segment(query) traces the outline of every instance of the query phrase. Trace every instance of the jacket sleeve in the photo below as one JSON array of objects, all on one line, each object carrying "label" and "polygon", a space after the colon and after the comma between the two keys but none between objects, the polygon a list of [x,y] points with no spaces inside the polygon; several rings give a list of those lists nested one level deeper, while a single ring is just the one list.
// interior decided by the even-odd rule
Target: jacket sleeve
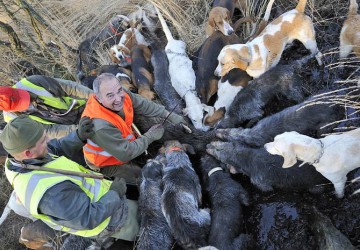
[{"label": "jacket sleeve", "polygon": [[66,136],[77,129],[78,125],[72,125],[54,124],[42,124],[46,132],[49,139],[60,138]]},{"label": "jacket sleeve", "polygon": [[38,206],[39,213],[50,216],[56,220],[57,224],[77,230],[87,230],[95,228],[97,226],[107,218],[111,216],[110,225],[120,225],[125,223],[127,217],[128,211],[125,198],[121,197],[114,191],[110,190],[96,202],[92,202],[82,189],[78,186],[70,181],[64,181],[52,187],[45,192]]},{"label": "jacket sleeve", "polygon": [[148,137],[142,136],[133,141],[129,142],[128,140],[123,138],[121,133],[118,128],[107,122],[100,119],[93,119],[95,134],[91,139],[95,143],[117,159],[123,162],[128,162],[135,158],[144,152],[148,148],[149,142]]},{"label": "jacket sleeve", "polygon": [[164,113],[165,107],[152,101],[148,100],[137,94],[131,93],[130,91],[126,91],[130,96],[133,104],[134,114],[139,114],[150,117],[164,117]]},{"label": "jacket sleeve", "polygon": [[[83,145],[84,147],[84,142],[81,141],[77,135],[76,131],[74,131],[62,138],[58,139],[53,139],[48,142],[48,148],[51,153],[60,156],[65,156],[70,159],[79,163],[79,159],[77,158],[83,158],[82,149]],[[84,161],[80,161],[81,164]]]},{"label": "jacket sleeve", "polygon": [[88,98],[93,92],[92,90],[82,85],[72,81],[56,78],[52,78],[47,76],[39,75],[34,75],[27,78],[27,80],[28,80],[34,84],[44,88],[54,95],[54,96],[59,97],[66,96],[79,99],[88,99]]}]

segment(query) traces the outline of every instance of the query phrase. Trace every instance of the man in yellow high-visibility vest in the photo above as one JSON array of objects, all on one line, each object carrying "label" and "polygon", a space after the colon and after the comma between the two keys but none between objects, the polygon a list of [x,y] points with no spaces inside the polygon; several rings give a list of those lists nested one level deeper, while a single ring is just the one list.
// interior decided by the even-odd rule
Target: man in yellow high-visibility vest
[{"label": "man in yellow high-visibility vest", "polygon": [[40,75],[32,75],[19,81],[11,87],[5,86],[0,86],[0,110],[3,110],[4,121],[7,122],[22,114],[26,114],[32,119],[42,123],[46,131],[49,138],[60,138],[65,136],[76,129],[87,100],[93,91],[86,87],[71,81]]},{"label": "man in yellow high-visibility vest", "polygon": [[70,174],[63,174],[46,171],[26,169],[27,166],[36,166],[50,168],[54,170],[65,170],[77,173],[94,173],[70,159],[77,150],[83,146],[88,137],[94,134],[92,121],[87,117],[81,118],[79,128],[60,140],[54,139],[48,142],[46,134],[42,125],[26,116],[19,116],[8,123],[0,135],[0,140],[4,148],[9,154],[5,164],[5,172],[7,178],[13,187],[19,200],[33,217],[40,219],[50,227],[54,229],[85,237],[100,239],[111,237],[131,241],[135,239],[139,229],[137,218],[137,201],[128,200],[125,195],[127,185],[123,179],[118,179],[114,181],[102,180]]}]

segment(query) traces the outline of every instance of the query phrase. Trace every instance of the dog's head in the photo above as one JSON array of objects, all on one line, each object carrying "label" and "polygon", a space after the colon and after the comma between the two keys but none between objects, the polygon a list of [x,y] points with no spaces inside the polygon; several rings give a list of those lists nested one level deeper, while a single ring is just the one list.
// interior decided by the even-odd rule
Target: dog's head
[{"label": "dog's head", "polygon": [[309,144],[311,140],[305,140],[308,138],[294,131],[290,131],[292,132],[285,132],[279,135],[275,136],[274,141],[265,144],[264,147],[270,154],[283,156],[284,159],[283,168],[288,168],[294,165],[297,161],[297,154],[296,152],[302,148],[300,144],[304,143],[305,144]]},{"label": "dog's head", "polygon": [[223,48],[220,52],[217,59],[218,59],[218,65],[213,73],[217,76],[224,76],[231,70],[235,68],[238,68],[242,70],[246,71],[247,68],[251,60],[251,55],[250,48],[245,44],[237,44],[233,45],[228,45]]},{"label": "dog's head", "polygon": [[163,154],[159,154],[153,159],[149,159],[145,165],[142,170],[142,174],[143,178],[150,179],[154,181],[158,181],[161,180],[162,176],[162,170],[166,161],[166,159],[164,155]]},{"label": "dog's head", "polygon": [[114,45],[110,48],[109,52],[112,62],[116,63],[122,66],[125,66],[130,65],[131,61],[131,52],[127,47],[120,45]]},{"label": "dog's head", "polygon": [[229,10],[225,8],[221,7],[215,7],[210,11],[209,15],[208,24],[212,29],[214,31],[218,30],[226,36],[231,35],[234,31],[231,25],[232,21],[231,20],[231,14]]},{"label": "dog's head", "polygon": [[187,144],[183,144],[176,140],[167,140],[169,141],[165,141],[164,144],[159,150],[160,153],[163,154],[169,153],[175,150],[187,152],[191,154],[195,154],[195,150],[194,149],[191,145]]},{"label": "dog's head", "polygon": [[113,17],[112,17],[109,22],[110,30],[111,28],[112,33],[120,34],[130,27],[131,20],[126,16],[122,15],[117,15]]},{"label": "dog's head", "polygon": [[187,107],[183,109],[183,115],[188,116],[190,119],[195,128],[204,131],[208,131],[209,127],[203,125],[204,109],[204,105],[203,105],[198,97],[191,93],[187,93],[185,97],[187,105]]}]

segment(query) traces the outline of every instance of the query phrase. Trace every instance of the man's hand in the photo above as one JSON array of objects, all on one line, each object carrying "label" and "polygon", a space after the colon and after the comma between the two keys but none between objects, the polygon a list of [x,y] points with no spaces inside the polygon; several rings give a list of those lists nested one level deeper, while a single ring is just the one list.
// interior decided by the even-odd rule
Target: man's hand
[{"label": "man's hand", "polygon": [[161,139],[164,133],[164,128],[162,124],[157,124],[153,126],[143,135],[146,136],[152,142],[156,140],[157,140]]},{"label": "man's hand", "polygon": [[82,141],[86,141],[87,139],[92,137],[95,133],[93,129],[94,126],[91,119],[89,117],[85,116],[80,119],[77,131],[77,134],[80,140]]},{"label": "man's hand", "polygon": [[187,125],[187,123],[185,119],[181,116],[175,113],[171,113],[168,118],[169,121],[175,125],[180,125],[181,123],[185,125]]},{"label": "man's hand", "polygon": [[120,178],[116,177],[112,184],[111,183],[110,189],[118,193],[120,197],[124,196],[126,192],[127,188],[125,179],[124,178]]}]

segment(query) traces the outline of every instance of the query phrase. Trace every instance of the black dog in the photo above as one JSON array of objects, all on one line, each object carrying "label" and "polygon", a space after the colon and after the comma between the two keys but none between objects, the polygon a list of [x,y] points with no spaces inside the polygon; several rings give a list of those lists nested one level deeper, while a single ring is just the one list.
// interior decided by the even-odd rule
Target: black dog
[{"label": "black dog", "polygon": [[237,182],[231,178],[229,173],[224,171],[221,167],[221,163],[211,156],[206,153],[201,159],[201,167],[203,179],[206,184],[211,204],[211,226],[208,244],[222,250],[243,249],[251,243],[251,237],[247,235],[243,234],[239,236],[243,229],[243,222],[242,205],[248,205],[248,193],[243,188],[239,182]]},{"label": "black dog", "polygon": [[250,126],[259,120],[264,114],[263,108],[276,97],[280,96],[284,99],[294,101],[298,103],[304,100],[304,95],[302,89],[303,84],[302,80],[296,71],[302,67],[311,57],[308,56],[301,60],[299,60],[290,65],[278,65],[261,75],[260,77],[253,80],[237,94],[227,113],[228,118],[226,118],[219,123],[218,128],[232,128],[242,126],[248,121],[248,126]]},{"label": "black dog", "polygon": [[262,191],[271,191],[275,188],[283,189],[300,190],[308,189],[320,184],[329,183],[329,181],[318,172],[313,166],[306,164],[302,168],[297,167],[303,162],[298,162],[294,167],[286,169],[282,168],[283,161],[283,157],[269,154],[264,148],[250,148],[245,146],[241,143],[233,142],[223,142],[217,141],[207,145],[207,152],[215,157],[215,158],[228,165],[231,173],[242,173],[250,177],[251,182]]},{"label": "black dog", "polygon": [[167,141],[162,149],[165,153],[167,163],[163,170],[163,192],[161,200],[161,206],[167,222],[170,227],[174,237],[181,246],[186,249],[198,248],[206,245],[206,240],[210,227],[210,215],[207,210],[198,208],[200,207],[202,200],[201,187],[198,177],[193,168],[188,156],[184,150],[186,149],[192,151],[189,145],[183,145],[176,141]]},{"label": "black dog", "polygon": [[137,249],[142,250],[171,249],[173,238],[169,227],[161,210],[162,179],[162,169],[165,162],[165,157],[162,155],[158,155],[154,160],[150,159],[142,170],[142,181],[140,187],[140,195],[138,203],[139,205],[139,217],[141,222],[140,227],[140,235],[137,244]]},{"label": "black dog", "polygon": [[332,127],[327,127],[327,129],[320,129],[325,125],[339,120],[344,117],[345,109],[339,105],[336,104],[330,105],[326,103],[310,105],[308,101],[302,103],[285,109],[273,115],[260,120],[254,127],[245,129],[241,128],[223,129],[219,129],[216,133],[217,137],[227,140],[241,141],[252,146],[263,146],[265,143],[273,141],[274,137],[277,135],[287,131],[295,131],[310,136],[318,137],[323,133],[329,132]]},{"label": "black dog", "polygon": [[152,65],[153,69],[154,79],[154,89],[156,93],[159,97],[162,103],[166,108],[166,109],[174,112],[181,115],[182,113],[182,109],[186,107],[184,102],[176,91],[171,84],[171,81],[169,73],[169,65],[168,61],[167,56],[164,50],[159,48],[152,51],[151,60]]}]

